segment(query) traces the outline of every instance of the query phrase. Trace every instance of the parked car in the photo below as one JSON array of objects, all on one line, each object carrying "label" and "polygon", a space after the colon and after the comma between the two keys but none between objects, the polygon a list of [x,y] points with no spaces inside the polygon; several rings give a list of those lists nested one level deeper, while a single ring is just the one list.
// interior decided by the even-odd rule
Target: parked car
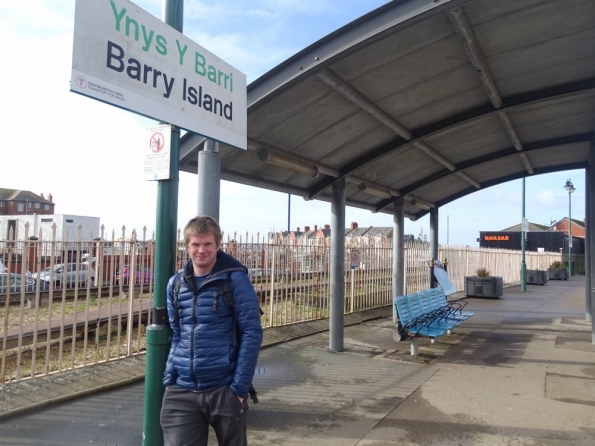
[{"label": "parked car", "polygon": [[[30,277],[25,277],[24,283],[21,274],[11,273],[13,274],[0,273],[0,294],[7,294],[8,287],[10,289],[10,293],[15,294],[20,293],[23,288],[27,292],[32,292],[36,290],[36,281]],[[43,281],[40,281],[40,290],[46,290],[49,288],[49,284]]]},{"label": "parked car", "polygon": [[0,260],[0,273],[7,273],[8,271],[6,267],[4,265],[1,259]]},{"label": "parked car", "polygon": [[[53,278],[53,282],[57,288],[64,286],[69,287],[74,287],[76,283],[83,286],[87,286],[87,281],[89,278],[94,285],[95,273],[94,269],[85,263],[78,264],[74,263],[69,263],[67,264],[60,264],[54,265]],[[49,283],[52,281],[52,275],[51,266],[39,272],[39,276],[40,280]],[[38,274],[36,273],[33,278],[36,279]]]},{"label": "parked car", "polygon": [[[146,266],[142,267],[139,265],[137,265],[135,275],[135,283],[138,284],[142,282],[145,283],[150,283],[153,279],[153,272],[150,268]],[[124,284],[128,284],[131,279],[131,272],[132,268],[128,265],[125,265],[122,270],[122,273],[117,273],[115,278],[118,283],[121,279]]]}]

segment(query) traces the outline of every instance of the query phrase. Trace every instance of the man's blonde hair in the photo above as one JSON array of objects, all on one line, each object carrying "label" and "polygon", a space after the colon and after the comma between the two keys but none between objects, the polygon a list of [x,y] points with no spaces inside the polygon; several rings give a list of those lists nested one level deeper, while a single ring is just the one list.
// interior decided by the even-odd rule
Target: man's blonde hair
[{"label": "man's blonde hair", "polygon": [[217,247],[219,247],[222,239],[222,235],[220,227],[217,221],[211,217],[207,216],[202,216],[198,215],[189,221],[184,229],[184,237],[185,245],[188,246],[190,239],[190,237],[208,234],[212,234],[214,236]]}]

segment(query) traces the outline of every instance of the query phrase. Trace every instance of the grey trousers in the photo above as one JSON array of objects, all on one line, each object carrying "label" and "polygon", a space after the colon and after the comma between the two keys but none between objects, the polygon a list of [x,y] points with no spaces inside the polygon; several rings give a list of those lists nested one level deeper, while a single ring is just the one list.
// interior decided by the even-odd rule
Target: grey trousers
[{"label": "grey trousers", "polygon": [[161,426],[164,433],[164,446],[207,446],[209,429],[209,424],[213,427],[220,446],[248,446],[246,433],[248,405],[246,398],[242,404],[228,386],[221,387],[201,392],[195,392],[183,389],[174,385],[167,388],[163,397],[161,413]]}]

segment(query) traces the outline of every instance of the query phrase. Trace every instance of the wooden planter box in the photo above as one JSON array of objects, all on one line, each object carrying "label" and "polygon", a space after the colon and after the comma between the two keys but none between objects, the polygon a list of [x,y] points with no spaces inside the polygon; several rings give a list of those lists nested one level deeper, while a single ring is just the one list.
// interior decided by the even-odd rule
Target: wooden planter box
[{"label": "wooden planter box", "polygon": [[502,277],[497,276],[491,277],[486,277],[468,276],[464,278],[464,291],[466,296],[477,297],[499,298],[503,293],[503,284]]},{"label": "wooden planter box", "polygon": [[567,280],[568,278],[568,270],[565,268],[548,268],[547,273],[548,271],[548,279],[551,280]]},{"label": "wooden planter box", "polygon": [[526,270],[526,284],[545,285],[547,284],[547,272],[540,270]]}]

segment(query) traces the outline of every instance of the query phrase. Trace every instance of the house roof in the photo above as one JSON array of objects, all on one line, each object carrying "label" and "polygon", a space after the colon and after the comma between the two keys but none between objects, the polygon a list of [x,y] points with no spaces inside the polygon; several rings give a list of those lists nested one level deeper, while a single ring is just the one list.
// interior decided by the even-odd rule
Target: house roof
[{"label": "house roof", "polygon": [[[446,1],[394,0],[312,44],[248,85],[247,151],[220,144],[222,179],[329,202],[333,184],[345,180],[346,205],[378,212],[393,213],[392,203],[403,198],[405,215],[414,221],[441,206],[481,189],[532,175],[587,167],[595,130],[595,6],[593,0],[452,0]],[[197,152],[203,148],[204,138],[188,132],[182,139],[180,149],[180,169],[197,173]]]},{"label": "house roof", "polygon": [[331,233],[331,229],[328,229],[322,228],[318,230],[321,231],[324,237],[327,238],[329,237]]},{"label": "house roof", "polygon": [[[573,223],[573,225],[579,226],[583,228],[585,227],[585,222],[581,220],[573,219],[571,219]],[[568,220],[568,217],[564,217],[555,223],[554,224],[553,226],[557,226],[559,224]]]},{"label": "house roof", "polygon": [[314,230],[312,229],[307,231],[306,230],[303,234],[302,232],[302,237],[304,237],[308,239],[313,238],[317,232],[317,230]]},{"label": "house roof", "polygon": [[20,201],[24,202],[29,201],[42,203],[53,204],[52,202],[32,192],[24,190],[17,190],[4,188],[0,188],[0,200],[13,201]]},{"label": "house roof", "polygon": [[372,228],[372,226],[363,228],[357,227],[359,228],[350,229],[347,233],[346,231],[346,236],[355,237],[360,237],[364,235],[368,230]]},{"label": "house roof", "polygon": [[365,234],[364,236],[375,237],[378,235],[382,235],[386,237],[388,237],[393,234],[392,233],[393,228],[391,227],[371,227]]},{"label": "house roof", "polygon": [[[528,230],[532,232],[540,232],[552,230],[550,226],[542,225],[534,223],[529,222],[528,225]],[[501,232],[514,232],[521,231],[522,229],[522,223],[518,224],[505,229],[502,229]]]}]

